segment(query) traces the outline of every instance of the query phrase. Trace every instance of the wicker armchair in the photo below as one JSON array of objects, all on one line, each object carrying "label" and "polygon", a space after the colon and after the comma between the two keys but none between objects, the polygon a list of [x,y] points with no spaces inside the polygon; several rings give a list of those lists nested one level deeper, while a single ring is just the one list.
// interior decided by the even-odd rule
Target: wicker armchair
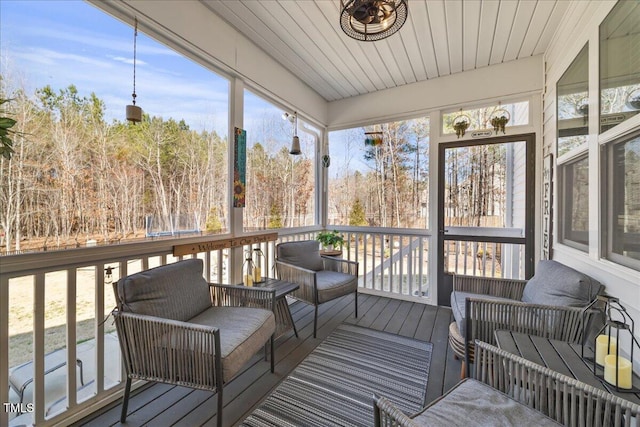
[{"label": "wicker armchair", "polygon": [[474,379],[465,378],[444,395],[416,414],[409,416],[401,412],[389,399],[374,396],[374,418],[376,427],[404,427],[466,425],[548,425],[556,422],[564,425],[577,427],[619,425],[640,427],[640,406],[601,390],[514,355],[484,342],[475,341],[476,365]]},{"label": "wicker armchair", "polygon": [[358,316],[357,292],[358,284],[358,263],[333,257],[321,256],[319,252],[319,242],[312,240],[285,242],[277,245],[277,254],[276,265],[278,277],[282,280],[298,284],[300,288],[290,295],[295,298],[314,305],[314,339],[317,334],[317,323],[318,305],[351,293],[355,293],[355,318]]},{"label": "wicker armchair", "polygon": [[528,281],[455,275],[451,300],[452,309],[456,321],[451,324],[449,330],[449,343],[456,356],[464,358],[461,375],[466,376],[466,369],[474,360],[473,343],[476,339],[493,344],[495,343],[494,331],[504,329],[575,343],[582,344],[585,321],[588,330],[594,329],[591,325],[595,325],[597,310],[592,310],[584,314],[583,309],[602,290],[602,286],[591,278],[555,261],[541,261],[534,277]]},{"label": "wicker armchair", "polygon": [[190,259],[140,272],[121,279],[114,285],[117,307],[113,313],[127,375],[120,422],[125,423],[132,379],[154,381],[217,392],[217,426],[222,426],[223,396],[223,385],[233,378],[252,357],[270,341],[271,353],[271,372],[274,372],[274,344],[275,322],[273,311],[275,303],[275,290],[223,285],[209,285],[202,276],[203,266],[202,260]]}]

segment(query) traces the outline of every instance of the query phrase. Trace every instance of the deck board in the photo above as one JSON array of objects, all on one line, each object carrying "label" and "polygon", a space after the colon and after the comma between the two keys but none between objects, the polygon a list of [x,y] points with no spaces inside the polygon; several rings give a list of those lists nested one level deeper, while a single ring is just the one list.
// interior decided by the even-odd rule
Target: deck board
[{"label": "deck board", "polygon": [[[432,342],[434,346],[426,395],[427,404],[448,390],[460,379],[460,361],[455,359],[447,344],[448,326],[452,318],[450,309],[371,295],[359,294],[358,299],[359,319],[354,317],[354,301],[352,295],[322,304],[319,308],[318,321],[318,338],[313,339],[313,306],[298,302],[291,304],[291,311],[299,333],[298,339],[290,331],[276,340],[276,374],[270,374],[269,365],[261,353],[253,357],[242,372],[224,388],[224,426],[236,425],[252,412],[289,373],[341,323],[355,324]],[[161,384],[153,384],[132,393],[126,426],[152,425],[157,426],[215,426],[217,408],[217,396],[209,392]],[[120,425],[119,420],[122,400],[78,422],[75,426],[105,426]]]}]

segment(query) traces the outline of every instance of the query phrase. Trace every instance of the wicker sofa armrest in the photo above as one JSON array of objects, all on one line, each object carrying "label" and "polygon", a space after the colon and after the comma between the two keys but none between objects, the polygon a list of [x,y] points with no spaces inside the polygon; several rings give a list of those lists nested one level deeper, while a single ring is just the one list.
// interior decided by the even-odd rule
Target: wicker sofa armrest
[{"label": "wicker sofa armrest", "polygon": [[521,300],[526,282],[525,280],[482,277],[460,275],[453,275],[453,290],[457,291],[488,295],[499,297],[508,298],[516,300]]},{"label": "wicker sofa armrest", "polygon": [[[494,331],[504,329],[578,344],[582,343],[583,327],[583,309],[576,307],[553,306],[530,304],[514,301],[493,301],[476,298],[466,298],[466,336],[470,342],[475,339],[490,343],[495,343]],[[589,322],[589,316],[597,312],[588,312],[584,321]]]},{"label": "wicker sofa armrest", "polygon": [[476,367],[474,378],[487,384],[506,394],[515,400],[541,412],[547,416],[564,425],[631,425],[640,423],[640,406],[612,394],[569,377],[483,342],[475,340]]},{"label": "wicker sofa armrest", "polygon": [[327,256],[320,256],[323,260],[325,270],[338,272],[355,276],[359,275],[358,274],[358,262]]},{"label": "wicker sofa armrest", "polygon": [[262,288],[256,287],[250,287],[235,285],[229,285],[209,283],[212,301],[213,306],[240,307],[263,308],[273,311],[275,306],[275,289]]},{"label": "wicker sofa armrest", "polygon": [[290,295],[295,298],[314,304],[316,303],[316,271],[306,269],[283,261],[276,260],[276,267],[279,279],[299,285],[299,289],[291,293]]},{"label": "wicker sofa armrest", "polygon": [[386,398],[374,394],[373,402],[374,410],[374,427],[419,427],[410,417],[405,414]]},{"label": "wicker sofa armrest", "polygon": [[[221,369],[220,333],[218,327],[197,324],[133,313],[113,310],[120,345],[129,378],[163,382],[201,389],[214,390],[222,384]],[[193,368],[207,366],[212,368],[200,370]]]}]

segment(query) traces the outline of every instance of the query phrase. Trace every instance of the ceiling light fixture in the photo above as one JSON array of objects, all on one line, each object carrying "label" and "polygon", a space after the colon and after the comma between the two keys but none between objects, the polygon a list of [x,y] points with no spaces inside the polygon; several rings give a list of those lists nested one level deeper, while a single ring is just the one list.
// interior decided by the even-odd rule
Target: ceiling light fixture
[{"label": "ceiling light fixture", "polygon": [[136,16],[134,23],[134,46],[133,69],[133,82],[132,105],[126,105],[126,119],[134,124],[142,120],[142,111],[141,107],[135,105],[137,96],[135,87],[136,77],[136,52],[137,28],[138,22]]},{"label": "ceiling light fixture", "polygon": [[341,0],[341,6],[340,23],[342,30],[350,37],[362,41],[375,41],[383,39],[392,35],[398,31],[405,23],[408,15],[408,11],[407,0]]}]

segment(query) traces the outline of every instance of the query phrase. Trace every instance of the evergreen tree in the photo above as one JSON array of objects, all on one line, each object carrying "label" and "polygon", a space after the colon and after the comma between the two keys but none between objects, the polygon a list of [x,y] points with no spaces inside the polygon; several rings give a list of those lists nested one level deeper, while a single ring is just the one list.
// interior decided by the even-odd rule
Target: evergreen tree
[{"label": "evergreen tree", "polygon": [[369,226],[365,213],[364,208],[359,198],[353,203],[349,216],[349,226]]},{"label": "evergreen tree", "polygon": [[271,206],[270,211],[270,217],[268,227],[269,229],[273,229],[282,228],[283,226],[282,220],[281,211],[277,204],[273,203]]},{"label": "evergreen tree", "polygon": [[211,207],[207,218],[205,227],[207,232],[220,232],[222,229],[222,224],[219,217],[218,210],[216,207]]}]

